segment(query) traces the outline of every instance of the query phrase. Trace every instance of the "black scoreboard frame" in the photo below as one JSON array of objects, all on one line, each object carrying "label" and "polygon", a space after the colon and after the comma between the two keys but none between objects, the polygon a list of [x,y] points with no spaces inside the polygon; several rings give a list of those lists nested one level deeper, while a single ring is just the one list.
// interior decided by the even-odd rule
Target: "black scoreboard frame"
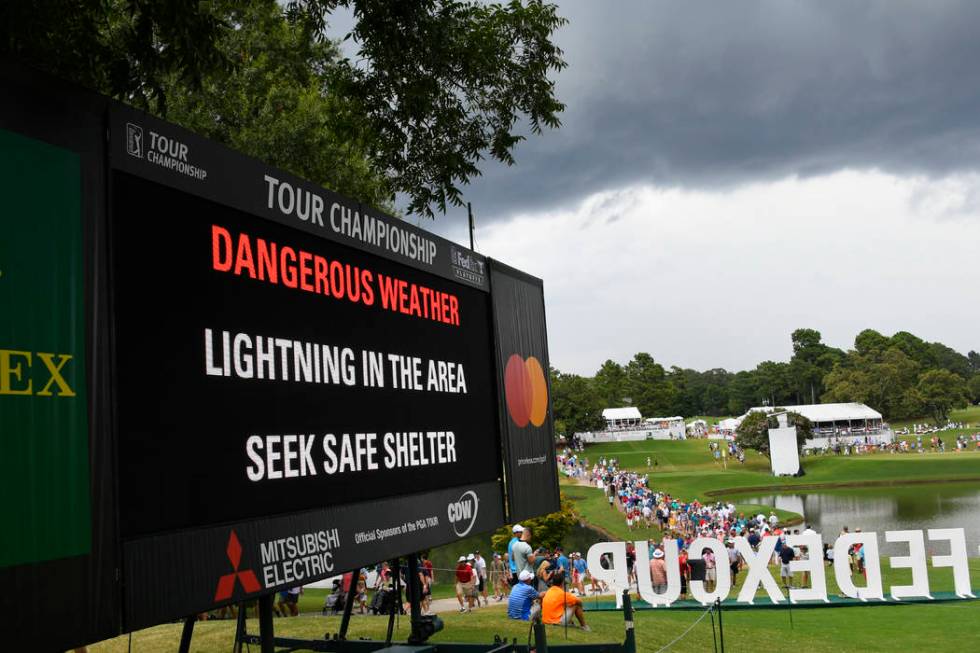
[{"label": "black scoreboard frame", "polygon": [[[508,415],[503,364],[514,355],[549,370],[542,282],[466,248],[139,111],[16,65],[0,64],[0,128],[78,154],[81,167],[85,304],[86,367],[92,536],[89,554],[0,568],[5,591],[0,608],[18,624],[13,643],[65,649],[328,577],[369,563],[441,545],[521,519],[559,509],[549,386],[544,378],[546,417],[519,425]],[[339,414],[355,408],[380,440],[402,426],[406,437],[389,441],[414,453],[394,456],[389,470],[357,469],[346,483],[318,486],[324,476],[284,479],[300,489],[283,495],[269,476],[268,490],[250,494],[250,485],[227,476],[243,462],[241,442],[227,448],[189,437],[177,427],[194,419],[227,387],[221,410],[235,418],[266,414],[293,424],[255,426],[257,433],[309,433],[327,452],[326,436],[316,429],[316,392],[327,392]],[[344,341],[354,356],[368,352],[406,355],[426,365],[465,359],[467,390],[368,387],[368,370],[350,387],[316,385],[310,376],[277,384],[232,376],[241,358],[221,358],[231,344],[262,337],[295,343],[295,373],[302,368],[299,351]],[[398,310],[361,301],[296,281],[284,288],[249,275],[225,270],[217,249],[222,230],[278,244],[309,256],[307,282],[330,280],[330,261],[345,261],[349,285],[351,266],[374,273],[360,280],[380,292],[382,275],[428,298],[424,316],[403,299]],[[312,327],[277,319],[293,306],[305,316],[341,315],[349,327]],[[458,452],[471,467],[456,471],[442,421],[459,430]],[[329,211],[360,221],[361,229],[334,229]],[[260,308],[266,300],[272,318],[253,320],[243,308]],[[178,375],[186,376],[192,396],[180,397]],[[337,439],[358,425],[342,421],[335,427]],[[147,347],[170,332],[175,336],[153,353]],[[326,260],[327,275],[316,275],[316,256]],[[467,426],[460,415],[477,415],[478,423]],[[186,317],[193,326],[168,332]],[[178,231],[187,228],[186,250]],[[376,340],[356,341],[362,331]]]}]

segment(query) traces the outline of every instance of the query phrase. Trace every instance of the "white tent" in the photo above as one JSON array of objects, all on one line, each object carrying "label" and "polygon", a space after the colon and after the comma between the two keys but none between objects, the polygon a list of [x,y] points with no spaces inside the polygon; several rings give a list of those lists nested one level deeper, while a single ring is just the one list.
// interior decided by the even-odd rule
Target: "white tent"
[{"label": "white tent", "polygon": [[[894,434],[883,422],[881,413],[864,404],[852,402],[853,403],[836,403],[784,406],[779,409],[797,413],[810,420],[813,436],[804,443],[804,449],[824,449],[838,445],[862,444],[867,445],[879,445],[894,442]],[[752,407],[746,414],[757,412],[771,413],[776,410],[772,406]]]},{"label": "white tent", "polygon": [[602,413],[603,418],[608,421],[623,420],[638,420],[642,419],[640,411],[635,407],[622,407],[620,408],[608,408],[603,410]]}]

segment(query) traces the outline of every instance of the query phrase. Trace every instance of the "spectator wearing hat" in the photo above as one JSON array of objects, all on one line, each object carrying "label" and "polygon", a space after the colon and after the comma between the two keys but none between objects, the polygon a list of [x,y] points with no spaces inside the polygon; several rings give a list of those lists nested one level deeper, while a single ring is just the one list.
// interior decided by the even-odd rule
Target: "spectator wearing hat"
[{"label": "spectator wearing hat", "polygon": [[508,600],[508,617],[512,619],[527,621],[536,616],[540,611],[540,606],[537,602],[543,597],[544,593],[540,593],[533,588],[532,583],[535,575],[529,570],[522,570],[518,575],[518,581],[511,590]]},{"label": "spectator wearing hat", "polygon": [[573,552],[571,555],[572,576],[573,580],[572,584],[574,589],[581,596],[585,595],[584,581],[587,574],[587,564],[579,552]]},{"label": "spectator wearing hat", "polygon": [[[467,556],[464,555],[459,558],[455,572],[456,576],[456,595],[460,606],[459,612],[470,612],[474,606],[474,599],[476,595],[474,577],[474,570],[467,560]],[[464,597],[466,600],[466,606],[464,606]]]},{"label": "spectator wearing hat", "polygon": [[494,595],[498,602],[502,600],[506,593],[509,583],[510,574],[508,569],[499,553],[494,553],[493,558],[490,564],[490,582],[494,591]]},{"label": "spectator wearing hat", "polygon": [[514,545],[520,542],[524,529],[520,524],[515,524],[512,529],[512,539],[508,542],[507,554],[509,569],[511,578],[510,585],[515,586],[518,581],[519,570],[516,565],[513,549]]},{"label": "spectator wearing hat", "polygon": [[662,594],[666,592],[668,583],[667,578],[667,571],[664,558],[664,551],[657,547],[653,552],[651,561],[649,565],[652,588],[655,593]]},{"label": "spectator wearing hat", "polygon": [[[526,570],[534,574],[536,557],[530,544],[532,533],[531,528],[523,528],[521,532],[521,540],[513,544],[510,550],[512,563],[515,566],[518,576],[521,571]],[[519,579],[515,578],[515,582]]]},{"label": "spectator wearing hat", "polygon": [[559,625],[570,624],[573,618],[577,621],[583,631],[591,631],[585,621],[582,600],[574,595],[567,592],[563,589],[564,579],[563,573],[559,570],[554,573],[550,580],[550,587],[541,600],[541,608],[542,622],[546,624]]}]

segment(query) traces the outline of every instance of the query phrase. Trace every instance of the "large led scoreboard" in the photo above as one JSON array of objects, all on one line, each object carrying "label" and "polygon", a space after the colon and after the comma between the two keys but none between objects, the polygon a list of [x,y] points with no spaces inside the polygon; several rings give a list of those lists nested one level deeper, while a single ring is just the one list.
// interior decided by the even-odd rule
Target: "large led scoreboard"
[{"label": "large led scoreboard", "polygon": [[39,648],[62,649],[327,577],[363,565],[445,543],[557,508],[558,495],[547,379],[548,360],[542,284],[540,280],[148,115],[21,70],[4,69],[0,78],[0,164],[3,205],[0,274],[0,511],[5,527],[0,550],[1,611],[21,625],[13,640]]}]

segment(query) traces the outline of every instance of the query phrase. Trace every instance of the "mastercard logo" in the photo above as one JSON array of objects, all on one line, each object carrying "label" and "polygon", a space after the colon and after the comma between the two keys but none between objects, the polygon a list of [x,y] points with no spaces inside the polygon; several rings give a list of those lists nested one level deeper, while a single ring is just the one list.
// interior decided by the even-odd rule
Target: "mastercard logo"
[{"label": "mastercard logo", "polygon": [[536,427],[540,427],[545,421],[548,403],[547,385],[543,369],[539,361],[533,355],[525,360],[515,353],[508,359],[504,376],[505,395],[508,412],[513,422],[519,427],[526,427],[529,422]]}]

